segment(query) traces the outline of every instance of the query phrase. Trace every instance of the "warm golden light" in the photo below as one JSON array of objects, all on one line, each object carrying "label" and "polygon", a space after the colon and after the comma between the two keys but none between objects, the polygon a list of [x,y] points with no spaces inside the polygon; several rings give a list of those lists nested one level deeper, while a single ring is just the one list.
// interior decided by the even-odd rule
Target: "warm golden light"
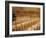
[{"label": "warm golden light", "polygon": [[12,30],[15,31],[28,31],[35,30],[33,31],[38,30],[40,30],[40,8],[30,7],[12,7],[12,11],[13,15],[12,13],[13,17],[12,15],[13,18],[12,23]]}]

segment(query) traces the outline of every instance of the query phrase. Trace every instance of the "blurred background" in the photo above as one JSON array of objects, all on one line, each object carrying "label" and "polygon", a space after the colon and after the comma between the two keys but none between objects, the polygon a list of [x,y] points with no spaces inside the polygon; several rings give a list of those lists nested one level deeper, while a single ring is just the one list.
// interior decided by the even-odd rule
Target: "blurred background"
[{"label": "blurred background", "polygon": [[25,31],[28,30],[26,31],[30,30],[29,31],[33,30],[37,30],[35,31],[40,30],[40,8],[30,7],[12,7],[12,18],[13,16],[12,20],[13,18],[12,25],[13,29],[12,27],[13,31]]}]

